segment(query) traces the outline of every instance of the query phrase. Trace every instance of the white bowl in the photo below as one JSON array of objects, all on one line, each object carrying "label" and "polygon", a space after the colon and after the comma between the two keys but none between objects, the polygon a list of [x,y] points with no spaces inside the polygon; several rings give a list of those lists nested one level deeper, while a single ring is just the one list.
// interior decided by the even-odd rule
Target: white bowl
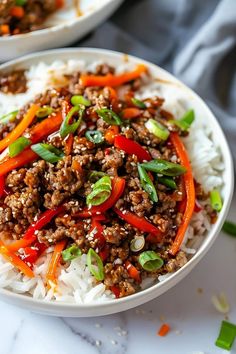
[{"label": "white bowl", "polygon": [[[224,186],[222,192],[224,200],[223,208],[219,214],[217,221],[209,232],[195,255],[179,270],[168,278],[161,282],[133,295],[124,298],[112,300],[101,304],[78,305],[55,302],[47,302],[36,300],[25,295],[21,295],[13,293],[7,290],[0,290],[0,298],[8,302],[44,314],[59,316],[86,317],[104,315],[123,311],[137,306],[153,299],[159,296],[175,285],[187,275],[191,271],[207,252],[215,240],[220,231],[229,209],[233,191],[234,180],[232,159],[226,139],[219,124],[214,116],[207,106],[200,97],[170,74],[157,66],[143,60],[130,56],[129,61],[133,63],[145,63],[149,68],[153,75],[163,81],[163,84],[172,85],[182,92],[186,98],[191,101],[191,105],[194,109],[197,117],[201,114],[212,128],[214,141],[220,143],[223,160],[225,167],[223,174]],[[18,68],[27,68],[31,65],[41,61],[49,63],[56,59],[65,60],[78,58],[86,61],[91,64],[95,59],[105,61],[116,66],[125,62],[128,58],[124,54],[106,50],[96,49],[80,48],[72,49],[68,49],[52,50],[44,52],[32,54],[0,66],[0,72],[6,71]]]},{"label": "white bowl", "polygon": [[[0,37],[0,62],[2,62],[30,53],[41,50],[66,46],[80,39],[96,27],[110,16],[124,0],[81,0],[81,7],[84,11],[82,17],[76,17],[74,12],[71,10],[71,6],[67,9],[63,9],[51,16],[48,21],[45,22],[45,25],[52,26],[43,29],[23,34],[6,37]],[[71,3],[71,0],[67,0],[67,3]]]}]

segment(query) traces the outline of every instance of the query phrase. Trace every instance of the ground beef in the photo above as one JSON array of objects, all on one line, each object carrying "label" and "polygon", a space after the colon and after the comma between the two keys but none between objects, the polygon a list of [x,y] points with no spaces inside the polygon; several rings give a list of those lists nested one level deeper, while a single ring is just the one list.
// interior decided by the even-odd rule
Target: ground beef
[{"label": "ground beef", "polygon": [[131,210],[136,214],[141,217],[145,215],[146,213],[147,215],[149,214],[151,210],[153,205],[151,201],[150,200],[149,195],[144,191],[140,189],[141,190],[135,191],[129,192],[129,193],[128,197],[131,204]]},{"label": "ground beef", "polygon": [[38,189],[34,189],[24,188],[20,194],[20,192],[16,192],[7,196],[4,201],[5,205],[7,205],[11,209],[13,217],[17,220],[21,218],[25,218],[29,223],[32,223],[39,212],[39,208],[41,197],[40,193],[39,193]]},{"label": "ground beef", "polygon": [[2,74],[0,74],[0,91],[1,91],[6,94],[13,93],[15,94],[22,93],[26,92],[27,88],[27,83],[24,70],[17,70],[10,73]]}]

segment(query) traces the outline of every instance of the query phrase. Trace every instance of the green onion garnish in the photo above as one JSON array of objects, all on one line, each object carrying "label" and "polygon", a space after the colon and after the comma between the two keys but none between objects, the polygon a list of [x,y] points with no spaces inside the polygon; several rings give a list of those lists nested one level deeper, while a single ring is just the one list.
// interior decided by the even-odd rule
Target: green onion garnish
[{"label": "green onion garnish", "polygon": [[156,191],[155,187],[152,182],[148,174],[144,168],[143,169],[142,165],[138,164],[138,170],[141,183],[142,186],[144,190],[148,193],[150,197],[153,202],[157,202],[158,200],[157,192]]},{"label": "green onion garnish", "polygon": [[160,159],[156,159],[148,162],[142,163],[141,166],[145,169],[154,172],[164,175],[174,177],[174,176],[178,176],[183,174],[186,172],[186,168],[184,166],[174,163],[164,160]]},{"label": "green onion garnish", "polygon": [[224,223],[222,230],[226,233],[232,236],[236,236],[236,224],[230,221],[226,220]]},{"label": "green onion garnish", "polygon": [[153,251],[145,251],[140,254],[138,259],[141,266],[147,271],[155,271],[162,267],[164,263],[163,259],[155,252]]},{"label": "green onion garnish", "polygon": [[169,188],[174,189],[174,190],[178,188],[177,187],[176,183],[172,178],[168,177],[158,177],[158,183],[160,183],[164,185]]},{"label": "green onion garnish", "polygon": [[215,343],[218,347],[228,350],[230,350],[233,344],[236,334],[236,325],[226,321],[222,321],[221,326],[220,332],[218,337]]},{"label": "green onion garnish", "polygon": [[215,189],[210,192],[210,202],[213,209],[219,212],[220,210],[221,212],[222,206],[222,201],[219,191],[216,189]]},{"label": "green onion garnish", "polygon": [[103,142],[104,139],[102,134],[101,132],[97,130],[91,131],[87,130],[89,131],[86,131],[85,136],[88,140],[96,144],[100,144],[99,143]]},{"label": "green onion garnish", "polygon": [[44,107],[39,108],[36,113],[36,117],[39,118],[44,118],[50,115],[53,111],[52,107],[48,106],[44,106]]},{"label": "green onion garnish", "polygon": [[31,141],[25,137],[23,136],[21,137],[20,137],[11,144],[9,146],[9,156],[12,157],[16,156],[17,155],[25,149],[25,147],[29,146],[31,143]]},{"label": "green onion garnish", "polygon": [[109,109],[105,108],[103,109],[96,110],[96,112],[100,118],[101,118],[107,123],[111,125],[121,125],[122,123],[122,121],[118,115],[113,111]]},{"label": "green onion garnish", "polygon": [[15,0],[15,5],[20,6],[24,6],[26,4],[27,0]]},{"label": "green onion garnish", "polygon": [[87,265],[91,274],[95,277],[96,280],[101,281],[104,279],[104,274],[103,263],[99,255],[91,248],[90,248],[87,254]]},{"label": "green onion garnish", "polygon": [[105,173],[101,171],[91,171],[88,176],[88,179],[93,182],[95,182],[101,177],[106,176],[106,173]]},{"label": "green onion garnish", "polygon": [[73,97],[72,95],[71,102],[73,106],[83,105],[86,106],[90,106],[91,104],[91,100],[90,102],[87,98],[86,100],[82,95],[74,95]]},{"label": "green onion garnish", "polygon": [[65,262],[70,261],[82,255],[82,251],[81,250],[78,246],[74,245],[71,246],[63,251],[62,253],[62,257]]},{"label": "green onion garnish", "polygon": [[170,122],[174,124],[179,127],[182,131],[188,131],[195,118],[195,114],[193,110],[190,110],[185,113],[185,115],[179,120],[171,120]]},{"label": "green onion garnish", "polygon": [[111,180],[109,176],[105,176],[101,178],[93,185],[92,192],[88,195],[87,196],[86,201],[87,205],[99,205],[103,203],[104,201],[108,199],[111,194],[111,188],[112,190],[111,184]]},{"label": "green onion garnish", "polygon": [[155,120],[154,119],[150,119],[145,123],[145,127],[149,130],[148,131],[153,134],[157,137],[163,140],[167,140],[167,137],[168,139],[170,133],[168,129],[164,126]]},{"label": "green onion garnish", "polygon": [[55,163],[62,159],[64,157],[64,153],[60,150],[51,145],[44,143],[37,143],[39,144],[32,145],[31,148],[33,151],[43,159],[48,162],[53,163]]},{"label": "green onion garnish", "polygon": [[131,102],[137,107],[143,109],[147,108],[146,107],[145,103],[140,100],[135,98],[131,98]]},{"label": "green onion garnish", "polygon": [[[76,131],[81,123],[83,114],[84,113],[84,109],[81,108],[81,106],[73,106],[63,121],[60,128],[60,134],[62,138],[65,138],[68,134],[73,133]],[[71,124],[70,125],[70,121],[75,113],[78,113],[79,117],[79,119],[75,122]]]},{"label": "green onion garnish", "polygon": [[131,240],[130,245],[130,247],[131,251],[136,252],[140,251],[142,248],[143,250],[143,248],[145,244],[145,240],[144,236],[136,236],[135,238]]},{"label": "green onion garnish", "polygon": [[15,119],[19,111],[18,110],[14,110],[16,111],[13,111],[4,115],[1,117],[0,118],[0,124],[7,124],[9,122],[13,122]]}]

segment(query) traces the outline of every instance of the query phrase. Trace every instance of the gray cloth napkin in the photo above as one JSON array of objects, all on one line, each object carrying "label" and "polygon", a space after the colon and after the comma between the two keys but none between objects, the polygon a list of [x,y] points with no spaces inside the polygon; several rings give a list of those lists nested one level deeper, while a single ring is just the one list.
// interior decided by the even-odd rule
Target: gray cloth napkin
[{"label": "gray cloth napkin", "polygon": [[228,138],[234,158],[236,163],[236,0],[138,0],[126,0],[117,12],[106,22],[76,45],[80,46],[101,47],[120,51],[138,56],[151,61],[170,71],[192,88],[207,102],[219,120]]}]

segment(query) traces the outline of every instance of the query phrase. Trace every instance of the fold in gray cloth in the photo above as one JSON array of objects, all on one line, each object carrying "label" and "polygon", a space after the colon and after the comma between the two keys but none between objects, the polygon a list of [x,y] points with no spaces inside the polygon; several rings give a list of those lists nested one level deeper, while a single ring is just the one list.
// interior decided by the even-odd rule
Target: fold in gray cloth
[{"label": "fold in gray cloth", "polygon": [[151,61],[167,69],[195,90],[211,107],[226,133],[235,160],[236,162],[236,0],[207,0],[203,1],[195,0],[126,0],[119,10],[114,14],[112,18],[83,40],[78,45],[107,48],[135,55]]}]

